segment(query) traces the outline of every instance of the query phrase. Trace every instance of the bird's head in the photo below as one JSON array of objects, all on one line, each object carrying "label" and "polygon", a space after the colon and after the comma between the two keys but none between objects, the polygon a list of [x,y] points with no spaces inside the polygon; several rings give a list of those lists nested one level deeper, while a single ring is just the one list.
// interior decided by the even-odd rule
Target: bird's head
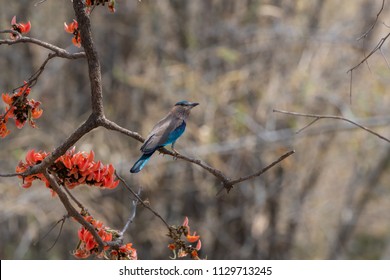
[{"label": "bird's head", "polygon": [[184,100],[182,101],[180,101],[175,104],[175,106],[179,106],[186,107],[189,109],[191,109],[196,106],[200,104],[199,103],[191,102]]},{"label": "bird's head", "polygon": [[185,100],[183,101],[177,102],[173,108],[172,111],[173,112],[179,116],[181,118],[187,118],[189,114],[191,109],[200,104],[198,103],[186,101]]}]

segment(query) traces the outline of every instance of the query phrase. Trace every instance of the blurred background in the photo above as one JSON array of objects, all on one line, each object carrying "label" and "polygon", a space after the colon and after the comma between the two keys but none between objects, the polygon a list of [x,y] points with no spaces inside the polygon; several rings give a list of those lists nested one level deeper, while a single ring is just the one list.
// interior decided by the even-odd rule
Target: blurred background
[{"label": "blurred background", "polygon": [[[228,195],[215,196],[221,185],[213,176],[193,164],[156,154],[142,172],[130,176],[129,169],[139,156],[141,143],[118,133],[99,128],[91,132],[77,143],[76,150],[94,151],[98,160],[112,164],[135,190],[142,188],[141,196],[172,225],[179,225],[188,215],[191,228],[201,235],[202,243],[201,257],[211,259],[390,259],[390,147],[388,143],[364,131],[336,120],[320,120],[299,134],[295,133],[312,120],[271,112],[278,109],[308,113],[342,115],[359,122],[388,138],[390,96],[386,95],[390,73],[386,60],[390,57],[387,40],[379,51],[353,72],[351,101],[349,69],[358,63],[389,31],[390,6],[387,2],[377,24],[364,40],[357,40],[374,22],[383,1],[263,0],[203,0],[195,1],[165,0],[153,1],[117,0],[117,13],[111,14],[106,7],[98,7],[91,15],[94,39],[101,61],[106,116],[120,125],[145,136],[176,102],[184,99],[201,103],[192,111],[185,133],[174,146],[182,154],[203,160],[233,178],[249,174],[263,168],[288,150],[295,149],[296,153],[260,177],[237,185]],[[11,134],[0,142],[0,173],[11,173],[29,149],[52,151],[90,114],[90,92],[86,60],[56,59],[50,61],[30,96],[42,102],[43,116],[37,120],[38,129],[27,126],[20,130],[10,123]],[[64,206],[38,181],[29,189],[23,189],[18,178],[0,178],[0,259],[74,259],[70,252],[76,248],[78,224],[67,219],[56,245],[50,250],[59,232],[59,225],[43,239],[52,225],[66,214]],[[26,1],[0,1],[0,29],[8,29],[13,15],[21,22],[31,21],[32,29],[28,36],[52,43],[73,52],[78,52],[62,25],[75,19],[71,1]],[[49,52],[34,44],[0,45],[0,92],[11,92],[40,67]],[[120,186],[110,192],[82,185],[72,192],[95,217],[110,227],[121,229],[130,215],[132,196]],[[133,243],[140,259],[168,259],[171,255],[164,225],[146,209],[139,205],[134,221],[126,233],[125,241]]]}]

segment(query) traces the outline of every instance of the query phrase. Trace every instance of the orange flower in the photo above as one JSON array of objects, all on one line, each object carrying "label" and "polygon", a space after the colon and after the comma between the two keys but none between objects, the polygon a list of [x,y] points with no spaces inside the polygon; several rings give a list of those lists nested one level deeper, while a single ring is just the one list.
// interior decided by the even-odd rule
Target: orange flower
[{"label": "orange flower", "polygon": [[118,251],[121,253],[122,253],[122,258],[125,259],[133,260],[137,260],[137,251],[131,246],[134,244],[130,243],[128,243],[126,244],[121,246]]},{"label": "orange flower", "polygon": [[41,162],[48,154],[44,152],[35,152],[35,150],[33,149],[28,152],[27,151],[26,158],[26,163],[32,166],[33,165],[34,165]]},{"label": "orange flower", "polygon": [[5,103],[9,105],[12,105],[12,101],[13,101],[11,96],[7,93],[2,93],[2,98]]},{"label": "orange flower", "polygon": [[43,112],[43,110],[41,109],[33,108],[31,114],[32,118],[36,119],[40,118]]},{"label": "orange flower", "polygon": [[193,235],[188,234],[187,236],[186,234],[186,237],[188,242],[193,243],[199,240],[200,236],[195,234],[197,233],[195,231]]},{"label": "orange flower", "polygon": [[170,243],[168,246],[169,249],[172,250],[172,251],[176,249],[176,245],[174,243]]},{"label": "orange flower", "polygon": [[1,138],[5,138],[10,132],[7,128],[6,124],[7,120],[7,116],[0,115],[0,136]]},{"label": "orange flower", "polygon": [[80,47],[81,47],[81,39],[78,24],[79,23],[75,20],[68,25],[65,21],[64,23],[64,27],[65,31],[74,35],[73,39],[72,37],[72,42],[75,46]]},{"label": "orange flower", "polygon": [[78,22],[75,20],[68,25],[65,21],[64,23],[64,27],[65,31],[69,33],[74,34],[74,32],[78,30]]},{"label": "orange flower", "polygon": [[192,260],[193,259],[199,260],[198,252],[195,250],[194,249],[191,253]]},{"label": "orange flower", "polygon": [[[31,25],[30,21],[26,23],[17,23],[16,20],[16,16],[14,16],[11,21],[11,25],[13,30],[16,31],[21,34],[26,34],[30,31],[31,27]],[[11,34],[11,39],[15,39],[14,40],[18,38],[18,36],[14,34]]]},{"label": "orange flower", "polygon": [[36,127],[34,120],[38,118],[42,115],[43,111],[42,109],[38,108],[41,103],[32,99],[26,99],[31,90],[28,83],[25,82],[23,86],[19,87],[19,91],[12,94],[4,93],[2,95],[2,99],[9,107],[6,108],[7,113],[6,118],[14,118],[16,127],[21,129],[25,124],[27,120],[32,127]]},{"label": "orange flower", "polygon": [[[105,166],[99,161],[94,163],[94,152],[92,151],[88,154],[84,152],[79,152],[75,153],[75,148],[72,148],[56,160],[54,164],[49,168],[51,172],[56,172],[59,183],[71,189],[81,184],[93,185],[98,187],[111,189],[116,187],[119,183],[119,180],[115,180],[115,168],[110,164]],[[28,169],[44,160],[49,154],[41,151],[37,152],[33,149],[28,151],[25,158],[25,163],[21,161],[16,168],[18,173],[22,173]],[[46,178],[41,174],[35,174],[25,178],[24,182],[29,183],[24,185],[26,187],[30,187],[32,181],[38,179],[44,181],[49,188],[49,184]],[[102,228],[102,223],[93,220],[94,227],[98,229]],[[3,126],[0,118],[0,133],[6,133],[5,123]],[[27,178],[30,181],[26,181]]]},{"label": "orange flower", "polygon": [[185,227],[187,232],[186,233],[186,237],[188,242],[193,243],[199,240],[200,236],[195,234],[197,233],[195,232],[194,231],[193,235],[191,235],[190,230],[189,224],[189,220],[187,216],[186,216],[183,222],[183,227]]},{"label": "orange flower", "polygon": [[90,256],[90,253],[85,250],[81,249],[77,249],[74,253],[73,251],[73,255],[78,258],[86,258]]},{"label": "orange flower", "polygon": [[[74,256],[78,258],[86,258],[92,255],[98,256],[98,258],[125,259],[137,259],[137,251],[132,247],[132,243],[128,243],[123,245],[116,249],[112,249],[111,247],[107,245],[103,247],[103,251],[100,253],[98,253],[98,245],[93,236],[85,227],[81,227],[78,231],[78,237],[80,241],[76,249],[73,253]],[[113,233],[117,232],[105,226],[102,222],[95,219],[91,216],[86,213],[81,213],[86,221],[92,225],[103,242],[107,242],[112,241],[114,237],[118,239],[119,235]]]}]

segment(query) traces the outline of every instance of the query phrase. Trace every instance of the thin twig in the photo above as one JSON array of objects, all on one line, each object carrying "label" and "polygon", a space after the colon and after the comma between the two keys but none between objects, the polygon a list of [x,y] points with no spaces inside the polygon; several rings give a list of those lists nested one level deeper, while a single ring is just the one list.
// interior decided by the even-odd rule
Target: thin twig
[{"label": "thin twig", "polygon": [[358,41],[362,39],[367,37],[369,33],[373,30],[378,21],[378,19],[384,8],[385,0],[382,0],[382,4],[380,9],[376,16],[376,18],[374,22],[366,32],[362,34],[359,38],[357,38]]},{"label": "thin twig", "polygon": [[81,210],[86,210],[85,208],[75,197],[66,186],[63,186],[63,188],[65,191],[69,196],[77,205]]},{"label": "thin twig", "polygon": [[39,77],[43,72],[46,66],[50,59],[51,59],[58,56],[57,55],[56,53],[49,53],[46,59],[45,60],[36,72],[31,75],[27,82],[29,85],[29,87],[33,87],[37,82]]},{"label": "thin twig", "polygon": [[390,69],[390,65],[385,55],[384,54],[382,49],[379,50],[382,56],[385,61],[388,68],[389,69]]},{"label": "thin twig", "polygon": [[285,159],[295,153],[295,151],[293,150],[287,152],[281,156],[276,160],[264,168],[254,173],[247,176],[241,177],[237,179],[233,180],[230,181],[230,184],[233,185],[240,183],[244,181],[252,179],[261,175],[277,164]]},{"label": "thin twig", "polygon": [[295,153],[295,152],[296,151],[292,150],[287,152],[281,156],[276,160],[270,164],[258,171],[249,175],[232,180],[228,180],[224,183],[222,188],[217,192],[216,196],[218,196],[225,188],[228,194],[232,188],[237,184],[242,182],[248,180],[255,178],[261,175],[277,164],[285,159]]},{"label": "thin twig", "polygon": [[350,104],[352,104],[352,93],[353,77],[353,71],[350,71],[350,83],[349,92],[349,96]]},{"label": "thin twig", "polygon": [[390,33],[388,33],[385,37],[381,38],[381,39],[378,43],[368,55],[363,58],[360,62],[353,67],[348,70],[347,73],[350,72],[351,72],[356,69],[362,64],[366,61],[367,61],[369,57],[370,57],[383,46],[384,42],[390,37]]},{"label": "thin twig", "polygon": [[132,194],[138,201],[142,206],[146,208],[150,211],[163,222],[168,229],[168,230],[170,229],[170,225],[167,223],[165,219],[147,204],[143,201],[139,195],[135,192],[117,172],[115,172],[115,174],[119,180],[123,183],[124,187],[130,192],[132,193]]},{"label": "thin twig", "polygon": [[41,0],[33,5],[35,6],[33,7],[36,7],[41,4],[47,1],[48,0]]},{"label": "thin twig", "polygon": [[67,218],[71,217],[68,215],[64,215],[63,218],[62,218],[53,224],[50,228],[44,235],[44,236],[40,238],[37,242],[34,243],[34,247],[36,245],[48,236],[50,232],[52,232],[57,225],[61,222],[64,222],[66,218]]},{"label": "thin twig", "polygon": [[[343,121],[347,122],[364,130],[368,132],[389,143],[390,143],[390,139],[387,138],[362,125],[359,124],[351,120],[341,116],[329,115],[324,115],[310,114],[293,112],[275,109],[272,111],[275,112],[285,114],[302,117],[306,117],[320,119],[334,119]],[[308,127],[307,125],[306,128]]]},{"label": "thin twig", "polygon": [[60,229],[54,242],[47,250],[48,251],[50,251],[56,244],[57,243],[62,232],[63,227],[66,220],[65,215],[63,218],[56,223],[56,226],[61,220],[62,222],[60,228]]},{"label": "thin twig", "polygon": [[[123,235],[127,230],[129,226],[133,221],[136,215],[136,214],[138,199],[133,199],[132,201],[132,205],[131,214],[128,219],[125,225],[120,233],[120,236],[124,236]],[[137,194],[138,194],[139,197],[141,190],[140,188]]]},{"label": "thin twig", "polygon": [[98,248],[100,253],[104,248],[105,244],[92,225],[84,219],[84,218],[73,206],[70,202],[66,194],[61,188],[57,182],[53,175],[52,175],[45,169],[43,173],[45,177],[49,182],[50,186],[53,190],[58,196],[67,211],[69,215],[69,216],[73,217],[76,221],[84,227],[91,233],[95,240],[98,244],[99,248]]},{"label": "thin twig", "polygon": [[[47,42],[42,41],[38,39],[33,38],[24,36],[19,36],[18,38],[14,40],[10,39],[4,39],[0,40],[0,45],[4,44],[11,45],[21,43],[28,43],[35,44],[52,51],[59,57],[64,58],[70,59],[74,59],[85,58],[86,56],[85,52],[71,53],[57,46],[51,44]],[[16,33],[12,30],[2,30],[4,31],[0,31],[0,33],[9,33],[13,34]]]},{"label": "thin twig", "polygon": [[[351,72],[350,73],[350,88],[349,92],[350,96],[350,103],[352,103],[352,75],[353,77],[352,72],[359,67],[362,63],[366,62],[369,68],[368,61],[368,60],[376,51],[380,50],[381,53],[385,60],[389,68],[389,63],[388,63],[386,58],[383,54],[382,49],[381,49],[384,43],[388,38],[390,34],[389,32],[385,37],[381,38],[381,39],[371,52],[367,55],[364,54],[364,58],[357,64],[353,67],[348,70],[347,73]],[[382,0],[382,4],[380,9],[377,14],[374,22],[367,31],[356,40],[360,40],[367,37],[369,33],[373,30],[376,25],[378,21],[378,19],[384,8],[385,0]]]},{"label": "thin twig", "polygon": [[8,174],[0,174],[0,177],[10,177],[23,176],[23,174],[19,173],[10,173]]},{"label": "thin twig", "polygon": [[296,134],[298,134],[304,130],[308,127],[310,126],[319,120],[321,118],[316,118],[308,124],[301,128],[297,131],[296,130]]}]

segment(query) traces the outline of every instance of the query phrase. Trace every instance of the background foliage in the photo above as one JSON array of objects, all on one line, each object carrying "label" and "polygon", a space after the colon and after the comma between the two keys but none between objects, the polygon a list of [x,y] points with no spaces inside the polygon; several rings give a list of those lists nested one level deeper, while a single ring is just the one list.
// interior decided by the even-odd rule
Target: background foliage
[{"label": "background foliage", "polygon": [[[356,40],[375,20],[382,1],[360,0],[356,1],[220,0],[178,1],[117,0],[117,13],[111,15],[107,9],[97,9],[91,14],[94,39],[101,59],[106,115],[122,126],[146,136],[154,124],[179,100],[186,99],[201,103],[192,113],[185,134],[175,146],[183,154],[202,159],[233,177],[249,174],[268,164],[288,149],[295,149],[297,153],[259,178],[237,185],[229,195],[215,196],[221,185],[214,177],[192,164],[157,155],[140,174],[132,175],[127,171],[139,156],[140,143],[117,133],[101,129],[94,130],[78,142],[77,150],[94,150],[97,158],[107,163],[111,162],[134,188],[142,187],[142,195],[170,224],[179,224],[187,215],[202,238],[202,256],[212,259],[390,259],[390,213],[388,176],[390,148],[387,143],[363,131],[333,120],[323,120],[299,134],[294,134],[311,120],[272,113],[273,108],[320,114],[340,114],[365,124],[384,136],[388,135],[390,97],[386,96],[390,71],[383,56],[378,52],[352,74],[352,103],[349,98],[350,77],[346,72],[363,58],[389,30],[382,22],[390,14],[387,4],[377,25],[365,40]],[[37,121],[38,129],[29,127],[19,130],[11,126],[12,134],[0,141],[0,172],[11,172],[29,149],[52,151],[89,113],[89,87],[85,60],[53,59],[30,95],[41,102],[45,114]],[[37,182],[28,190],[22,189],[17,178],[1,178],[0,183],[0,259],[68,259],[77,242],[76,223],[67,221],[55,247],[47,251],[56,238],[58,228],[41,241],[51,225],[65,215],[65,210],[43,185]],[[63,29],[63,22],[70,22],[74,18],[70,1],[50,1],[34,6],[37,1],[0,1],[0,29],[7,29],[14,14],[21,21],[32,21],[32,31],[28,35],[77,52]],[[38,46],[19,44],[0,47],[0,92],[10,91],[31,75],[45,59],[48,52]],[[128,216],[131,203],[130,195],[121,187],[108,192],[81,186],[73,192],[97,219],[114,228],[122,227]],[[141,207],[125,238],[133,242],[140,259],[166,259],[169,255],[165,226],[147,210]],[[388,47],[386,42],[381,50],[387,58]]]}]

